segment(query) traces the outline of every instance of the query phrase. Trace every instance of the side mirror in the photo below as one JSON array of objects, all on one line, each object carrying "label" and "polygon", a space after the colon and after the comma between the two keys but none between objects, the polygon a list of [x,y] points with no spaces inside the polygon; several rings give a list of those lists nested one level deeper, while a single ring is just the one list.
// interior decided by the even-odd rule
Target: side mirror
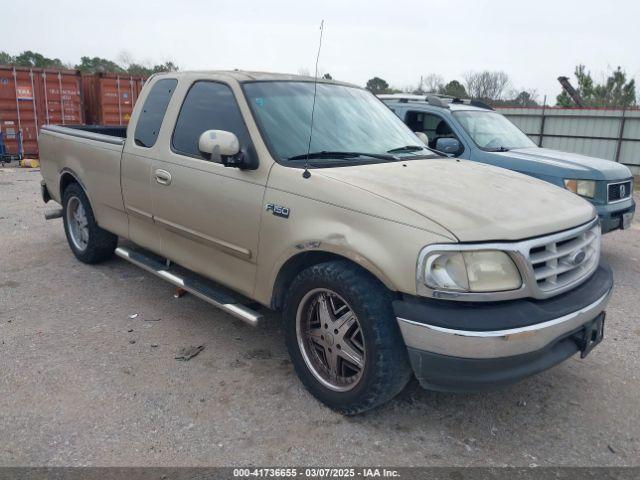
[{"label": "side mirror", "polygon": [[201,153],[209,155],[212,161],[220,163],[226,166],[241,167],[243,160],[238,139],[234,133],[221,130],[207,130],[200,135],[198,147]]},{"label": "side mirror", "polygon": [[429,142],[429,138],[428,137],[424,132],[421,132],[417,131],[419,132],[414,132],[415,134],[421,141],[424,145],[428,146]]},{"label": "side mirror", "polygon": [[448,155],[458,155],[462,151],[462,146],[459,140],[455,138],[446,137],[442,138],[438,138],[436,141],[435,149]]}]

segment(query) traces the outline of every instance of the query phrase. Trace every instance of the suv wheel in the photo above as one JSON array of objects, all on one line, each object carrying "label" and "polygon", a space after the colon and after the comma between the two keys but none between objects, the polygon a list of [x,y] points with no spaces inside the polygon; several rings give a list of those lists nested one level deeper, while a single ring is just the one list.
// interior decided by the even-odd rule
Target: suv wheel
[{"label": "suv wheel", "polygon": [[411,377],[411,373],[406,350],[391,307],[392,294],[371,275],[348,262],[336,261],[313,266],[301,272],[294,280],[290,288],[284,310],[286,343],[295,369],[306,388],[317,398],[332,408],[346,414],[357,414],[386,402],[402,390]]}]

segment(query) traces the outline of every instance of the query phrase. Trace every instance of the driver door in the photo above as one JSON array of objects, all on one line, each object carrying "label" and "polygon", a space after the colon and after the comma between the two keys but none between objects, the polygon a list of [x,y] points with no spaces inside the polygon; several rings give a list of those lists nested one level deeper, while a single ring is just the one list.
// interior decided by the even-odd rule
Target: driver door
[{"label": "driver door", "polygon": [[223,83],[206,80],[197,80],[190,85],[176,116],[175,125],[160,158],[152,162],[151,183],[154,219],[160,230],[163,255],[179,264],[250,296],[253,292],[256,269],[256,261],[261,205],[266,183],[265,169],[247,170],[227,167],[205,158],[198,150],[198,139],[205,130],[216,129],[232,132],[238,137],[241,149],[248,155],[257,155],[231,88]]}]

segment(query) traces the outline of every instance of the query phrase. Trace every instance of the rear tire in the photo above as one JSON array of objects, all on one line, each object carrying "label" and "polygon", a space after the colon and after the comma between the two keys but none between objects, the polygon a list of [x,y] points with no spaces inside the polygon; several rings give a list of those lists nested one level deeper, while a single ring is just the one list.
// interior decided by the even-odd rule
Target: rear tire
[{"label": "rear tire", "polygon": [[354,415],[383,404],[402,391],[412,376],[407,351],[392,310],[393,294],[367,272],[346,261],[334,261],[316,265],[303,270],[292,282],[284,305],[285,340],[294,367],[303,384],[316,398],[335,410],[347,415]]},{"label": "rear tire", "polygon": [[70,247],[77,259],[85,263],[92,264],[101,262],[110,258],[116,249],[118,240],[117,236],[101,228],[97,224],[89,201],[82,187],[76,183],[72,183],[63,191],[63,218],[65,233]]}]

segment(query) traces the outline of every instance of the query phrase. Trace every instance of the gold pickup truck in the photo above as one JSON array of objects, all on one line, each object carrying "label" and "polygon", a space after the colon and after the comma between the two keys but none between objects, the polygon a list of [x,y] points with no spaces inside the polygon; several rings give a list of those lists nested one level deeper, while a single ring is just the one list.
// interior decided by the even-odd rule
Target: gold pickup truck
[{"label": "gold pickup truck", "polygon": [[63,206],[50,217],[62,216],[69,245],[80,262],[96,263],[117,255],[253,325],[260,323],[262,307],[282,311],[286,344],[299,378],[314,396],[338,411],[354,415],[395,397],[414,374],[425,388],[449,391],[474,391],[508,384],[548,368],[580,352],[583,357],[602,340],[606,305],[612,288],[612,271],[600,261],[601,230],[593,206],[570,192],[530,177],[488,165],[441,157],[429,148],[373,95],[353,85],[298,76],[237,71],[168,73],[154,76],[146,83],[127,128],[45,126],[39,136],[43,199]]}]

